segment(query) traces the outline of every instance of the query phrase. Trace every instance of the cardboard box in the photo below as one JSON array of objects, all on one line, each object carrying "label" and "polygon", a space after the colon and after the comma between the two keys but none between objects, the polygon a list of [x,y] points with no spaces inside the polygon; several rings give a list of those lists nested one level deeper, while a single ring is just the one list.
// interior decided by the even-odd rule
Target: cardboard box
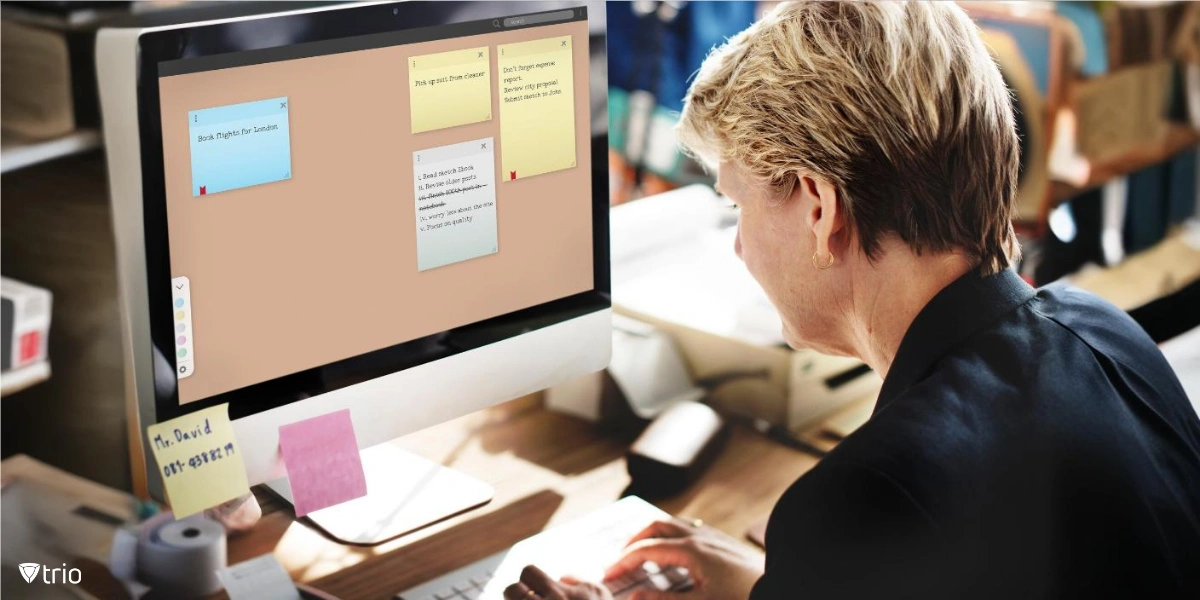
[{"label": "cardboard box", "polygon": [[722,200],[707,186],[695,185],[612,208],[613,298],[615,312],[650,324],[671,337],[681,352],[694,382],[710,390],[709,402],[723,412],[761,419],[799,431],[862,397],[877,395],[881,380],[858,360],[827,356],[811,351],[795,351],[784,345],[779,316],[733,251],[733,230]]},{"label": "cardboard box", "polygon": [[742,339],[717,335],[682,324],[640,313],[618,306],[616,310],[652,324],[660,330],[670,334],[679,347],[695,380],[704,387],[712,387],[707,401],[721,412],[766,420],[773,424],[785,426],[796,432],[805,430],[848,405],[868,397],[876,398],[883,380],[857,359],[827,356],[811,350],[795,350],[782,346],[761,345]]},{"label": "cardboard box", "polygon": [[7,278],[0,278],[0,295],[2,299],[2,336],[0,354],[2,358],[0,370],[7,372],[47,360],[48,335],[51,317],[52,294],[47,290]]},{"label": "cardboard box", "polygon": [[1078,120],[1077,145],[1079,152],[1093,162],[1102,162],[1122,155],[1140,146],[1161,141],[1169,130],[1166,115],[1171,87],[1172,63],[1158,62],[1124,69],[1080,82],[1076,89],[1075,103]]}]

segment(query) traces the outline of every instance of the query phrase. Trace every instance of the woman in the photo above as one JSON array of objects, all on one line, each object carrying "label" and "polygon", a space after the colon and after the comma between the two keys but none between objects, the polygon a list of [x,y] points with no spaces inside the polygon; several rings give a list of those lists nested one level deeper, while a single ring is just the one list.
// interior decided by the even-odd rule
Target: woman
[{"label": "woman", "polygon": [[[784,493],[769,521],[765,562],[723,537],[682,523],[659,523],[639,535],[609,576],[617,576],[648,561],[688,567],[697,583],[683,598],[920,598],[1200,597],[1200,423],[1170,368],[1151,340],[1123,313],[1093,296],[1064,287],[1031,289],[1010,269],[1019,252],[1011,223],[1019,155],[1009,94],[970,19],[953,2],[784,4],[709,56],[691,87],[679,128],[684,145],[717,168],[719,187],[741,209],[735,250],[780,312],[789,345],[860,358],[885,378],[873,417]],[[508,598],[608,598],[601,585],[552,581],[533,566],[506,593]]]}]

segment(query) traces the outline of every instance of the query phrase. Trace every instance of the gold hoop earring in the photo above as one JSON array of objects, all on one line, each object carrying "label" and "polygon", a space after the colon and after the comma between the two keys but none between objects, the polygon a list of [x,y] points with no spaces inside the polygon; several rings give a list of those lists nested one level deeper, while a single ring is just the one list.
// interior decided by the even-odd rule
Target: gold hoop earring
[{"label": "gold hoop earring", "polygon": [[820,262],[818,257],[819,251],[813,253],[812,259],[814,267],[819,270],[826,270],[832,267],[835,261],[835,256],[831,253],[830,254],[828,262],[823,264]]}]

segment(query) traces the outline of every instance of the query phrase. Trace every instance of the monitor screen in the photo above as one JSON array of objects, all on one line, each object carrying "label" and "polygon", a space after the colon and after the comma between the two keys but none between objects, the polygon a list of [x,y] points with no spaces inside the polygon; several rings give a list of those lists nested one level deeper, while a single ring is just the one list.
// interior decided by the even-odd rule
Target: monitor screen
[{"label": "monitor screen", "polygon": [[230,412],[244,414],[437,358],[458,351],[446,333],[514,314],[543,321],[554,313],[534,309],[596,291],[587,8],[579,7],[246,50],[166,60],[157,64],[158,125],[161,129],[162,212],[168,253],[161,270],[150,269],[151,288],[170,283],[169,320],[151,317],[157,343],[168,332],[177,385],[170,403],[181,408],[254,397]]}]

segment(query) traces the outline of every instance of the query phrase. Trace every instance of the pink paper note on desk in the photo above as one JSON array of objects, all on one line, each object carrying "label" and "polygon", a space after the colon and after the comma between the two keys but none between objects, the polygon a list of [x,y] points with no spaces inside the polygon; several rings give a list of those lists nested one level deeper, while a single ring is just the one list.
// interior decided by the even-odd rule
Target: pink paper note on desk
[{"label": "pink paper note on desk", "polygon": [[310,512],[362,497],[366,494],[365,477],[349,410],[347,409],[279,427],[280,445],[290,484],[296,516],[302,516]]}]

